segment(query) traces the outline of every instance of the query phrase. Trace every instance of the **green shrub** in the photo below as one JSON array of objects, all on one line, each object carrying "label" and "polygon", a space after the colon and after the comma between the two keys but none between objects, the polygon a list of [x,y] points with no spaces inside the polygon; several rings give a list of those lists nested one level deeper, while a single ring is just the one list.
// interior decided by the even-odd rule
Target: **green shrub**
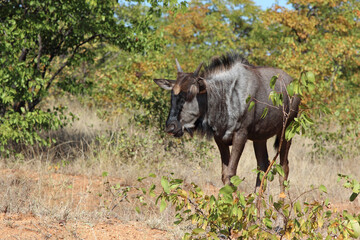
[{"label": "green shrub", "polygon": [[[292,199],[288,198],[285,202],[283,198],[275,201],[273,196],[269,195],[267,199],[260,198],[257,192],[247,195],[237,190],[241,184],[242,180],[235,176],[230,180],[235,186],[225,186],[219,190],[218,196],[204,194],[201,188],[192,182],[190,187],[186,187],[183,180],[179,179],[175,179],[171,177],[161,177],[161,193],[157,195],[157,202],[160,206],[160,211],[163,211],[169,204],[175,207],[174,224],[179,224],[183,222],[189,223],[193,226],[191,232],[186,233],[182,239],[303,239],[331,239],[335,238],[344,239],[356,238],[360,236],[360,214],[350,214],[345,210],[340,213],[328,208],[329,200],[327,199],[321,202],[315,200],[311,202],[299,202],[298,198]],[[156,186],[152,185],[148,192],[152,196],[156,196],[155,191]],[[309,191],[315,191],[326,192],[326,188],[322,185],[317,188]],[[279,221],[284,223],[284,226],[278,225]]]}]

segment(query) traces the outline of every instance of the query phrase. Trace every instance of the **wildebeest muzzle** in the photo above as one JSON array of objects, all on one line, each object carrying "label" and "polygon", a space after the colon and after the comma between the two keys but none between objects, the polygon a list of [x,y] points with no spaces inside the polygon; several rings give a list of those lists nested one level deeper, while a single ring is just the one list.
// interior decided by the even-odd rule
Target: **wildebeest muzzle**
[{"label": "wildebeest muzzle", "polygon": [[180,122],[176,120],[175,120],[168,122],[166,125],[165,132],[172,135],[176,137],[181,137],[184,133],[181,126]]}]

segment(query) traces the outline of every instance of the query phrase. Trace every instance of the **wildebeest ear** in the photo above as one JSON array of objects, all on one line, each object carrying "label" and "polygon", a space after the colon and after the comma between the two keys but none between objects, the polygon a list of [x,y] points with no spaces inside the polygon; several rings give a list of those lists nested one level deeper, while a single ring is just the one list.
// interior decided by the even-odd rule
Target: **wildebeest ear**
[{"label": "wildebeest ear", "polygon": [[199,92],[199,86],[198,88],[197,84],[192,84],[190,87],[189,91],[188,92],[186,100],[189,101],[193,100],[193,99]]},{"label": "wildebeest ear", "polygon": [[200,77],[200,79],[199,77],[197,81],[198,83],[199,89],[199,93],[202,94],[207,92],[207,86],[206,81],[205,79]]},{"label": "wildebeest ear", "polygon": [[157,85],[166,90],[172,90],[173,86],[174,87],[176,80],[160,79],[154,79],[154,81]]}]

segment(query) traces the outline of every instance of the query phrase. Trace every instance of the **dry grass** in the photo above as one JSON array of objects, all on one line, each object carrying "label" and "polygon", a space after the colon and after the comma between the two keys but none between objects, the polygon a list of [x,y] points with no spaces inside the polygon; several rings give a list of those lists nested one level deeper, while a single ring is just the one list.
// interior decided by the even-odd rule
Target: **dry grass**
[{"label": "dry grass", "polygon": [[[57,138],[57,143],[50,149],[35,147],[25,149],[22,154],[11,159],[1,159],[0,164],[1,173],[0,182],[0,190],[3,194],[0,198],[0,212],[31,213],[42,218],[52,218],[58,221],[85,221],[90,223],[111,217],[127,221],[142,221],[152,228],[168,230],[168,238],[179,238],[187,226],[173,227],[173,210],[169,209],[160,214],[157,206],[155,206],[154,199],[146,199],[148,205],[142,208],[141,214],[133,210],[139,205],[138,192],[130,190],[127,199],[121,194],[127,186],[148,187],[154,182],[159,186],[159,177],[155,179],[147,179],[140,183],[136,179],[154,172],[158,176],[167,175],[172,172],[176,178],[185,179],[186,183],[195,182],[208,194],[216,194],[217,189],[222,188],[219,154],[215,146],[208,147],[207,156],[195,155],[188,155],[200,149],[191,142],[184,142],[170,138],[160,139],[154,133],[141,131],[136,126],[128,125],[126,115],[122,115],[110,123],[97,118],[95,111],[83,107],[75,102],[68,102],[70,110],[79,116],[79,121],[75,122],[72,126],[51,134]],[[290,153],[290,197],[294,198],[315,186],[323,184],[328,188],[328,196],[334,204],[347,203],[350,193],[343,189],[340,183],[337,183],[337,173],[353,175],[356,179],[360,179],[359,158],[340,161],[332,159],[311,159],[310,153],[309,140],[299,137],[295,137]],[[256,162],[250,141],[245,148],[239,164],[238,175],[245,178],[241,191],[253,192],[256,174],[252,170],[256,168]],[[324,199],[316,190],[303,196],[302,199]],[[270,192],[275,195],[279,194],[278,180],[270,183]],[[270,157],[276,155],[272,149],[273,141],[269,140]],[[183,150],[175,147],[166,148],[171,145],[183,145]],[[346,206],[360,206],[360,200]],[[118,184],[119,189],[111,188]],[[104,172],[108,173],[106,177],[102,176]]]}]

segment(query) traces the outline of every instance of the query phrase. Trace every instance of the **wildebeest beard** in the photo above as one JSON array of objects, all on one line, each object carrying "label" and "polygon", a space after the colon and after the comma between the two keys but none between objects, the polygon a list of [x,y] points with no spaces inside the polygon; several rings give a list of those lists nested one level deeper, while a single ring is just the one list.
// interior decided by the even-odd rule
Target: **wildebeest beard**
[{"label": "wildebeest beard", "polygon": [[204,120],[204,117],[207,110],[207,94],[197,95],[195,100],[194,98],[192,101],[197,104],[199,111],[199,115],[194,122],[194,124],[190,127],[181,123],[182,119],[181,118],[181,114],[185,103],[188,97],[186,92],[181,92],[176,95],[172,90],[171,95],[171,106],[169,114],[166,123],[166,127],[165,131],[175,137],[179,137],[183,136],[184,132],[188,132],[192,137],[196,130],[200,135],[205,135],[209,138],[212,137],[212,131],[211,129]]}]

